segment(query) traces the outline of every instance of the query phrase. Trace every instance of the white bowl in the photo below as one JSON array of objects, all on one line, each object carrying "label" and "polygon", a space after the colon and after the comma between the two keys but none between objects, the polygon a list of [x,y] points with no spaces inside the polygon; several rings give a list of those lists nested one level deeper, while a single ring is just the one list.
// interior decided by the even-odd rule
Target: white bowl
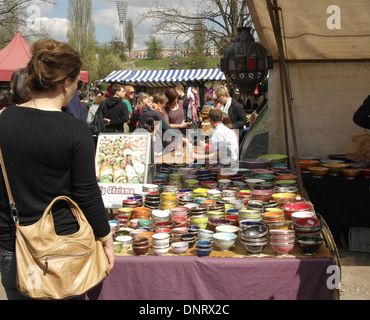
[{"label": "white bowl", "polygon": [[217,226],[215,229],[216,233],[223,232],[228,233],[232,233],[238,235],[240,228],[236,226],[230,225],[220,225],[222,226]]},{"label": "white bowl", "polygon": [[236,240],[237,236],[236,234],[232,233],[218,232],[220,233],[217,233],[213,234],[213,238],[214,242],[216,245],[220,250],[221,251],[228,251],[234,244]]},{"label": "white bowl", "polygon": [[182,241],[178,241],[180,242],[175,242],[171,244],[172,249],[175,253],[180,254],[184,253],[188,250],[189,244],[188,242]]},{"label": "white bowl", "polygon": [[165,255],[168,251],[169,250],[169,246],[168,244],[164,246],[158,246],[153,244],[152,247],[152,251],[153,251],[155,255],[161,256]]},{"label": "white bowl", "polygon": [[294,222],[296,219],[303,218],[311,218],[315,216],[315,213],[311,211],[296,211],[298,212],[293,212],[291,216]]},{"label": "white bowl", "polygon": [[127,235],[123,235],[125,236],[120,236],[116,237],[116,241],[119,241],[123,243],[128,244],[126,243],[131,244],[132,242],[132,237]]}]

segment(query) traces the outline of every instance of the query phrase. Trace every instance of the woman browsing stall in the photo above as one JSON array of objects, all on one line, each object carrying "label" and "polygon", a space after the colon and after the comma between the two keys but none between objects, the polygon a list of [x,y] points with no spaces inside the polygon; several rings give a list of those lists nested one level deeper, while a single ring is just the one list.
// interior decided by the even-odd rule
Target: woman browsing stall
[{"label": "woman browsing stall", "polygon": [[[94,232],[95,236],[101,240],[111,268],[113,268],[115,258],[113,247],[113,240],[100,190],[96,181],[94,160],[95,156],[94,144],[89,127],[82,121],[62,111],[62,107],[66,106],[76,92],[80,78],[81,59],[78,53],[66,44],[52,40],[47,39],[34,42],[31,46],[32,57],[27,67],[27,84],[31,93],[29,102],[9,107],[0,115],[0,143],[13,195],[17,205],[21,225],[31,225],[38,221],[46,208],[53,199],[61,195],[68,196],[77,203],[84,213]],[[11,217],[9,203],[2,174],[0,174],[0,239],[1,279],[9,300],[25,298],[17,291],[16,284],[15,228]],[[78,225],[65,202],[57,202],[53,208],[53,215],[55,230],[58,235],[72,234],[78,232]]]}]

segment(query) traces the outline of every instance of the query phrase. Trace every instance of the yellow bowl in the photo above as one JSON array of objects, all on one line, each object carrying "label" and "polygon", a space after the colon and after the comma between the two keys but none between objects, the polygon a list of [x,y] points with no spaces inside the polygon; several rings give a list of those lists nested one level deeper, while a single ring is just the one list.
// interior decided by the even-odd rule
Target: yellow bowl
[{"label": "yellow bowl", "polygon": [[169,201],[176,201],[177,199],[177,194],[173,192],[165,192],[161,193],[161,196],[160,196],[162,200]]},{"label": "yellow bowl", "polygon": [[360,170],[358,169],[343,169],[342,172],[343,175],[345,175],[347,179],[354,179],[356,177],[360,174]]},{"label": "yellow bowl", "polygon": [[324,167],[307,167],[308,171],[312,174],[313,177],[320,178],[328,173],[329,169],[330,168]]},{"label": "yellow bowl", "polygon": [[205,215],[195,215],[190,217],[190,222],[192,225],[195,224],[197,225],[202,224],[208,223],[208,217]]},{"label": "yellow bowl", "polygon": [[274,201],[279,202],[277,201],[283,198],[286,198],[295,197],[295,194],[293,193],[276,193],[272,194],[272,197]]},{"label": "yellow bowl", "polygon": [[265,208],[265,212],[284,212],[283,209],[279,208]]},{"label": "yellow bowl", "polygon": [[345,163],[340,163],[331,162],[327,163],[324,163],[323,166],[327,168],[329,168],[329,174],[332,175],[340,175],[340,174],[342,170],[348,168],[349,165]]}]

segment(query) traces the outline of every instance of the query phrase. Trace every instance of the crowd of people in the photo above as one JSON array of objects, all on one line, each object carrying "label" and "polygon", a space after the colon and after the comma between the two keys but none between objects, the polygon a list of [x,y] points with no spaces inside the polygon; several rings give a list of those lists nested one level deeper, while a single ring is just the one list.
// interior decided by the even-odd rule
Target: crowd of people
[{"label": "crowd of people", "polygon": [[[194,129],[201,128],[212,135],[211,130],[217,127],[219,123],[210,116],[212,109],[219,109],[222,113],[223,126],[228,129],[222,131],[234,138],[237,131],[237,137],[235,141],[240,142],[247,125],[247,117],[244,106],[233,97],[231,97],[229,90],[225,85],[221,85],[211,93],[205,93],[203,102],[199,102],[199,95],[195,87],[185,88],[181,85],[170,87],[164,92],[160,91],[152,96],[145,92],[137,93],[133,85],[112,84],[104,91],[101,84],[90,87],[87,93],[80,90],[83,84],[80,80],[78,89],[67,106],[63,106],[62,110],[85,122],[90,126],[96,121],[101,112],[102,117],[101,132],[113,133],[117,132],[128,133],[138,130],[146,130],[152,134],[155,147],[155,154],[160,155],[164,152],[169,152],[176,148],[174,141],[182,141],[183,145],[195,142],[187,134],[187,129]],[[29,101],[29,90],[26,84],[26,76],[25,69],[20,69],[14,72],[10,86],[11,88],[9,98],[5,95],[0,95],[0,108],[5,108]],[[231,139],[228,139],[227,148],[228,152],[236,148],[230,146]],[[210,140],[208,136],[206,140],[215,143],[215,139]],[[153,124],[157,122],[161,123],[158,127]],[[207,151],[211,147],[207,145]]]}]

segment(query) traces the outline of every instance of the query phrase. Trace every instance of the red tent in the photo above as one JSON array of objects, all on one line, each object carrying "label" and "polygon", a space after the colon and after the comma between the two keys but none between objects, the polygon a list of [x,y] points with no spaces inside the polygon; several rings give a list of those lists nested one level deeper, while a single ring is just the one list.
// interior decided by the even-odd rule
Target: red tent
[{"label": "red tent", "polygon": [[[0,81],[9,82],[14,71],[19,68],[25,68],[31,57],[29,45],[20,33],[17,33],[8,45],[0,51]],[[88,71],[81,71],[81,80],[86,83],[88,83]]]}]

